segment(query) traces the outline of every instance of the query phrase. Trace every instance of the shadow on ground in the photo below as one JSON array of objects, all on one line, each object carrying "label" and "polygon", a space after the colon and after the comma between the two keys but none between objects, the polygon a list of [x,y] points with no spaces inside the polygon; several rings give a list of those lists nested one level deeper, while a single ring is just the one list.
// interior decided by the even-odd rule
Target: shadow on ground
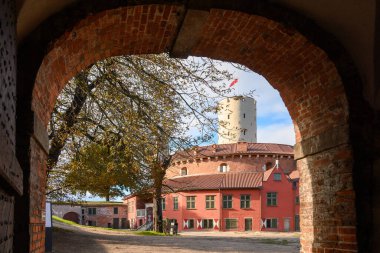
[{"label": "shadow on ground", "polygon": [[257,253],[276,252],[299,252],[299,240],[295,238],[289,239],[258,238],[242,237],[235,237],[227,238],[228,237],[203,236],[138,236],[130,234],[112,234],[99,232],[78,230],[76,231],[59,228],[54,230],[53,239],[53,247],[54,253],[83,253],[96,252],[100,253],[143,252],[192,252],[253,252]]}]

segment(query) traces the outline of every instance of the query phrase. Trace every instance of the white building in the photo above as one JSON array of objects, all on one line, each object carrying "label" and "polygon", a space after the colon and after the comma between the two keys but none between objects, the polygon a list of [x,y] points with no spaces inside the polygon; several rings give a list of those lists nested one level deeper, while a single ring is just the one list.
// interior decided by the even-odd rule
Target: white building
[{"label": "white building", "polygon": [[224,144],[242,142],[257,142],[257,135],[256,112],[256,100],[250,97],[236,96],[231,98],[227,98],[220,101],[218,107],[219,108],[218,113],[219,126],[218,133],[218,144]]}]

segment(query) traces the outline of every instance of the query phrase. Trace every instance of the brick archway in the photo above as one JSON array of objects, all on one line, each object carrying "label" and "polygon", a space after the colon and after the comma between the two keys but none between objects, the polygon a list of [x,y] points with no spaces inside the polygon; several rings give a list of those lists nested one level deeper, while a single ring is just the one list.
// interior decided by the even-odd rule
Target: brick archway
[{"label": "brick archway", "polygon": [[[294,122],[297,142],[296,149],[297,164],[301,173],[301,235],[302,252],[311,252],[328,249],[356,249],[355,228],[356,221],[355,200],[352,178],[353,157],[352,148],[349,143],[349,110],[348,101],[343,82],[335,64],[324,50],[314,44],[294,28],[258,15],[249,14],[234,10],[211,9],[207,12],[196,10],[193,15],[202,17],[202,25],[194,32],[196,41],[188,51],[189,55],[210,57],[216,59],[240,63],[261,74],[279,91]],[[183,5],[144,5],[125,7],[102,11],[81,20],[52,44],[49,51],[44,56],[36,77],[32,95],[31,110],[34,114],[33,130],[35,135],[30,144],[33,160],[30,165],[31,176],[37,177],[34,187],[43,185],[44,166],[48,147],[45,131],[57,97],[66,82],[78,72],[97,60],[116,55],[128,54],[157,53],[172,51],[175,43],[181,35],[180,26],[186,24],[186,13]],[[36,216],[30,219],[31,226],[42,226],[38,214],[39,207],[45,197],[34,189],[30,196],[35,200],[30,207]]]},{"label": "brick archway", "polygon": [[62,217],[63,219],[71,221],[76,223],[79,224],[80,220],[79,214],[75,212],[67,212],[69,213],[65,213],[63,217]]}]

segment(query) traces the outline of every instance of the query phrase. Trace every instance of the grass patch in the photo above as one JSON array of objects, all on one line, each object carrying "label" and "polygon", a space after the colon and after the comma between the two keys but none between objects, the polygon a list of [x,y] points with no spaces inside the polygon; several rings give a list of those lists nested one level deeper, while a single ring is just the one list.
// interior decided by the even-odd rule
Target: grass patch
[{"label": "grass patch", "polygon": [[79,224],[75,223],[75,222],[64,219],[54,215],[52,216],[53,220],[63,223],[70,225],[79,226]]},{"label": "grass patch", "polygon": [[135,234],[145,236],[166,236],[165,233],[156,232],[154,231],[138,231],[140,232],[135,232]]},{"label": "grass patch", "polygon": [[104,227],[89,226],[85,225],[78,224],[72,221],[66,220],[59,217],[53,215],[52,217],[54,221],[60,222],[68,225],[73,226],[85,228],[91,228],[105,230],[112,230],[116,231],[129,233],[130,231],[123,230],[110,228]]}]

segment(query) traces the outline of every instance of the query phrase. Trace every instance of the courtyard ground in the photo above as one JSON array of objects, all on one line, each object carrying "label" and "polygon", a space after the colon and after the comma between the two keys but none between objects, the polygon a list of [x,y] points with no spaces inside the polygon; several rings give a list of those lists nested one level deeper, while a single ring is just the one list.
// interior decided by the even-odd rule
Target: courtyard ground
[{"label": "courtyard ground", "polygon": [[136,253],[149,252],[164,252],[168,253],[173,252],[177,253],[212,252],[237,252],[270,253],[283,252],[292,253],[299,252],[299,233],[243,232],[190,232],[182,233],[178,236],[142,236],[129,232],[91,228],[75,227],[59,223],[55,223],[53,238],[53,253],[123,253],[132,252]]}]

